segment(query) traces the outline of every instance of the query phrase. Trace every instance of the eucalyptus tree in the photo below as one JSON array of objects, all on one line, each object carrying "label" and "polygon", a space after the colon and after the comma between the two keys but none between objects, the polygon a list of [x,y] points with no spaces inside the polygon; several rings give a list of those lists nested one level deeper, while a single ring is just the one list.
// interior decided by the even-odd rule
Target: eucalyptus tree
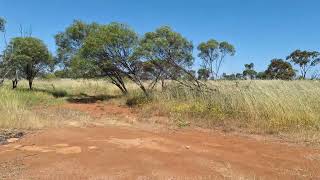
[{"label": "eucalyptus tree", "polygon": [[268,79],[278,79],[287,80],[291,80],[293,79],[295,75],[295,71],[290,63],[285,61],[281,59],[273,59],[270,64],[269,64],[267,69],[264,74],[264,78],[265,77]]},{"label": "eucalyptus tree", "polygon": [[245,64],[244,67],[245,65],[245,70],[243,72],[243,76],[247,78],[254,79],[257,75],[257,73],[254,69],[254,63],[249,63],[251,64]]},{"label": "eucalyptus tree", "polygon": [[128,93],[124,80],[124,78],[128,78],[138,85],[143,92],[148,95],[147,90],[144,85],[141,78],[142,64],[138,56],[136,56],[134,52],[138,45],[138,36],[135,31],[128,26],[124,24],[116,23],[112,23],[107,25],[103,25],[98,28],[85,39],[81,53],[86,59],[94,62],[97,66],[101,68],[101,72],[106,76],[110,78],[111,82],[119,88],[124,94]]},{"label": "eucalyptus tree", "polygon": [[[5,78],[11,78],[12,80],[12,86],[14,90],[17,86],[19,79],[20,79],[18,66],[17,62],[14,62],[13,59],[13,55],[14,47],[13,44],[9,50],[7,49],[3,51],[3,53],[0,58],[0,73],[1,77],[0,81],[0,85],[3,83]],[[0,18],[0,32],[1,30],[4,34],[3,38],[4,38],[5,47],[7,47],[9,46],[7,42],[6,36],[5,23],[6,23],[4,19],[2,18]],[[22,34],[27,32],[24,32],[23,31],[21,25],[20,28],[20,32],[22,37],[24,35]]]},{"label": "eucalyptus tree", "polygon": [[[79,52],[82,47],[85,40],[89,35],[91,33],[95,31],[99,26],[97,23],[94,23],[88,24],[82,21],[78,20],[74,20],[74,22],[63,31],[55,35],[55,40],[57,47],[57,59],[60,64],[63,68],[67,70],[71,68],[71,65],[73,60],[78,62],[79,60]],[[87,61],[82,61],[85,62]]]},{"label": "eucalyptus tree", "polygon": [[219,78],[219,72],[221,67],[224,60],[227,55],[234,56],[236,51],[235,50],[234,46],[225,41],[221,42],[219,42],[213,39],[211,39],[206,42],[203,42],[199,44],[198,48],[199,52],[198,56],[203,60],[203,66],[209,70],[212,78]]},{"label": "eucalyptus tree", "polygon": [[159,79],[169,79],[174,80],[178,82],[183,85],[187,86],[191,88],[201,88],[201,83],[197,79],[193,73],[189,70],[193,64],[194,60],[193,55],[192,57],[193,46],[192,42],[183,37],[180,33],[174,32],[169,26],[164,26],[157,29],[153,32],[149,32],[144,35],[137,50],[137,53],[143,61],[147,61],[153,64],[157,74],[156,75],[155,81]]},{"label": "eucalyptus tree", "polygon": [[304,80],[305,79],[307,74],[311,69],[313,67],[320,63],[320,53],[316,51],[306,51],[296,50],[290,54],[286,59],[292,62],[297,65],[299,65],[300,69],[301,76]]},{"label": "eucalyptus tree", "polygon": [[219,56],[219,42],[213,39],[211,39],[206,42],[203,42],[199,44],[197,48],[199,52],[198,57],[200,57],[203,61],[203,65],[204,69],[208,69],[209,73],[209,77],[211,76],[212,78],[215,74],[214,67],[214,62],[216,62]]},{"label": "eucalyptus tree", "polygon": [[36,76],[41,72],[46,71],[53,63],[52,57],[47,48],[45,44],[40,40],[36,38],[32,37],[18,37],[12,39],[6,48],[4,52],[5,52],[4,61],[10,60],[17,68],[29,82],[29,86],[30,90],[32,89],[33,81]]}]

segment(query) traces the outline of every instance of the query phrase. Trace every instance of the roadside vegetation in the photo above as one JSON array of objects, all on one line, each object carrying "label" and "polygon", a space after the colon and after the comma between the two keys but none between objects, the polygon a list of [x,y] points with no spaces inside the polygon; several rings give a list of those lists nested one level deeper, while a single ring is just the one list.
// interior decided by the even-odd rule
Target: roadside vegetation
[{"label": "roadside vegetation", "polygon": [[[104,80],[81,80],[55,79],[53,80],[37,80],[33,91],[28,91],[28,81],[21,81],[20,87],[13,92],[8,83],[0,89],[1,95],[0,111],[1,109],[0,128],[39,129],[45,127],[56,127],[64,125],[71,121],[76,121],[84,125],[95,121],[86,114],[79,112],[57,108],[66,103],[82,100],[88,97],[94,97],[105,103],[111,101],[117,105],[128,106],[138,112],[139,120],[149,123],[158,123],[182,128],[187,127],[217,128],[226,131],[231,131],[251,133],[281,135],[305,141],[318,142],[320,122],[320,103],[320,81],[289,81],[277,80],[271,81],[265,80],[243,81],[207,81],[208,86],[216,89],[215,93],[199,93],[174,82],[167,82],[168,86],[164,91],[159,84],[149,97],[145,97],[136,84],[128,83],[128,90],[133,93],[124,96],[120,90]],[[148,120],[154,117],[167,117],[169,122],[152,122]],[[57,97],[59,93],[63,94]]]},{"label": "roadside vegetation", "polygon": [[155,107],[151,110],[145,110],[149,112],[159,111],[160,114],[170,114],[177,118],[178,123],[186,124],[191,123],[205,127],[215,127],[220,126],[226,129],[246,129],[252,132],[272,133],[289,132],[304,130],[313,130],[318,131],[320,123],[319,100],[320,81],[285,81],[279,80],[273,81],[257,80],[255,81],[239,81],[235,82],[229,81],[216,81],[208,82],[211,86],[216,88],[216,93],[198,93],[179,86],[173,86],[162,92],[157,93],[154,101],[157,103],[152,103]]},{"label": "roadside vegetation", "polygon": [[41,108],[45,108],[49,105],[54,105],[52,104],[60,103],[61,101],[52,97],[45,92],[29,91],[25,89],[19,89],[12,91],[11,87],[5,85],[5,86],[0,89],[0,114],[1,112],[0,121],[0,127],[3,128],[37,129],[45,126],[51,123],[46,120],[45,116],[41,117],[35,112],[33,108],[37,107]]},{"label": "roadside vegetation", "polygon": [[[234,74],[221,73],[221,69],[226,58],[236,56],[236,48],[229,42],[210,39],[199,44],[196,48],[202,64],[201,68],[195,70],[193,66],[195,59],[193,55],[194,46],[192,42],[168,26],[162,26],[153,31],[140,36],[130,26],[119,23],[102,24],[94,23],[87,23],[77,20],[64,30],[58,33],[55,37],[57,48],[57,53],[52,55],[43,41],[28,34],[24,34],[6,41],[5,48],[0,57],[0,128],[27,128],[34,129],[53,126],[58,126],[74,119],[84,124],[92,119],[85,114],[59,109],[51,110],[51,106],[93,98],[105,101],[112,99],[119,99],[123,104],[138,109],[142,118],[146,120],[151,116],[161,116],[169,118],[171,124],[179,127],[198,126],[206,128],[221,128],[227,131],[244,131],[252,133],[285,134],[294,134],[310,141],[316,139],[320,126],[320,88],[319,75],[316,70],[319,66],[320,56],[318,51],[296,50],[286,57],[272,59],[265,71],[257,72],[253,63],[244,64],[243,72]],[[5,20],[0,17],[0,33],[5,33]]]}]

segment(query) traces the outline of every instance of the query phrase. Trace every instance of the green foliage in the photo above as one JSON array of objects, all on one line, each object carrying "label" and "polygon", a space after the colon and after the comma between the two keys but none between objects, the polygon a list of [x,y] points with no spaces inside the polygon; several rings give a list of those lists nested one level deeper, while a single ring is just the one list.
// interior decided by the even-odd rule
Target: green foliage
[{"label": "green foliage", "polygon": [[295,74],[295,72],[290,63],[283,61],[285,60],[279,59],[273,59],[268,67],[268,68],[265,72],[265,76],[269,79],[278,79],[287,80],[291,80],[294,78]]},{"label": "green foliage", "polygon": [[56,79],[57,78],[55,74],[53,73],[47,73],[43,75],[42,78],[45,79],[49,80]]},{"label": "green foliage", "polygon": [[126,25],[117,23],[110,23],[112,24],[102,26],[98,28],[95,32],[88,36],[81,51],[84,56],[95,61],[99,64],[110,64],[116,66],[120,66],[120,63],[124,57],[127,59],[128,63],[134,63],[135,59],[132,56],[133,50],[136,46],[138,42],[138,38],[136,33]]},{"label": "green foliage", "polygon": [[320,53],[316,51],[305,51],[297,50],[293,52],[287,57],[287,59],[297,65],[299,65],[301,73],[302,78],[305,79],[307,73],[310,69],[320,63]]},{"label": "green foliage", "polygon": [[235,75],[237,79],[243,79],[243,75],[240,73],[236,73],[236,75]]},{"label": "green foliage", "polygon": [[254,69],[254,64],[252,63],[248,64],[243,65],[245,66],[245,70],[243,72],[243,76],[247,78],[254,79],[256,77],[257,73]]},{"label": "green foliage", "polygon": [[168,26],[164,26],[159,28],[154,32],[150,32],[146,33],[142,39],[138,50],[138,54],[142,55],[142,57],[156,64],[158,68],[163,68],[165,67],[169,69],[163,69],[166,73],[173,77],[176,77],[178,72],[182,70],[180,68],[187,69],[193,65],[194,59],[192,56],[193,44],[185,38],[180,34],[174,31]]},{"label": "green foliage", "polygon": [[85,22],[79,20],[75,20],[70,26],[66,28],[64,32],[61,32],[56,35],[55,36],[55,41],[58,48],[57,51],[57,56],[60,63],[62,63],[65,68],[69,68],[71,61],[75,55],[77,55],[83,44],[83,43],[90,33],[96,30],[99,26],[98,24],[94,23],[90,24],[86,24]]},{"label": "green foliage", "polygon": [[200,83],[190,69],[194,62],[194,59],[192,55],[193,48],[193,44],[181,35],[181,34],[174,31],[168,26],[164,26],[157,29],[153,32],[149,32],[144,35],[136,52],[137,56],[144,60],[148,61],[153,64],[155,80],[156,83],[159,78],[162,83],[162,87],[164,87],[164,80],[169,79],[177,81],[182,84],[191,88],[200,88]]},{"label": "green foliage", "polygon": [[234,56],[236,52],[234,47],[233,45],[228,43],[229,42],[224,41],[220,43],[219,46],[219,50],[221,54],[221,56],[224,56],[228,54],[231,56]]},{"label": "green foliage", "polygon": [[63,69],[65,70],[56,70],[54,73],[54,75],[58,78],[69,78],[70,77],[69,72],[70,71]]},{"label": "green foliage", "polygon": [[[222,75],[222,79],[227,80],[235,80],[243,78],[242,77],[242,73],[240,78],[239,76],[238,78],[239,75],[238,76],[235,74],[229,74],[223,73]],[[238,75],[239,74],[241,73],[238,73]]]},{"label": "green foliage", "polygon": [[[73,57],[70,63],[69,69],[65,70],[66,73],[67,71],[67,76],[73,78],[94,78],[100,76],[100,69],[94,62],[84,58],[82,57],[83,56],[77,55]],[[62,76],[64,75],[62,74],[61,74]]]},{"label": "green foliage", "polygon": [[203,60],[203,66],[207,69],[209,69],[210,75],[214,75],[213,65],[214,61],[216,61],[219,56],[219,42],[215,40],[211,39],[206,42],[203,42],[198,45],[198,46],[197,50],[201,52],[197,55]]},{"label": "green foliage", "polygon": [[210,77],[210,73],[208,69],[204,68],[200,68],[197,73],[198,73],[198,79],[202,80],[206,80]]},{"label": "green foliage", "polygon": [[30,89],[32,89],[32,83],[33,79],[37,76],[39,72],[44,71],[50,67],[50,65],[54,63],[52,57],[47,48],[45,44],[40,40],[36,38],[30,37],[18,37],[12,39],[7,47],[6,46],[5,52],[4,61],[13,61],[9,63],[24,74],[23,75],[29,82]]},{"label": "green foliage", "polygon": [[203,64],[204,68],[208,69],[212,78],[218,78],[220,69],[224,59],[226,55],[234,56],[235,52],[235,50],[234,46],[225,41],[223,42],[219,42],[213,39],[211,39],[206,42],[203,42],[199,44],[198,49],[200,51],[198,55],[203,61]]},{"label": "green foliage", "polygon": [[123,76],[127,77],[134,82],[146,93],[147,93],[145,88],[139,76],[140,66],[141,62],[136,57],[134,54],[134,50],[138,44],[138,37],[136,33],[128,26],[124,24],[116,23],[110,23],[112,24],[100,26],[95,32],[91,34],[87,37],[81,50],[82,55],[87,59],[93,61],[96,65],[100,67],[103,74],[111,79],[112,83],[119,87],[124,94],[128,93],[126,88],[123,80]]},{"label": "green foliage", "polygon": [[265,71],[261,72],[258,72],[256,76],[257,79],[263,80],[267,79],[267,75]]},{"label": "green foliage", "polygon": [[5,24],[6,22],[4,18],[0,17],[0,32],[3,32],[5,29]]}]

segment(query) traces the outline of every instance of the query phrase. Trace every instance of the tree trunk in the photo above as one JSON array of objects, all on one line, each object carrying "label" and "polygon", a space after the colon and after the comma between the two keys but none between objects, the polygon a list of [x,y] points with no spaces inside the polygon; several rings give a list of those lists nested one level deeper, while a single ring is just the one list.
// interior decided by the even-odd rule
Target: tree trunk
[{"label": "tree trunk", "polygon": [[12,80],[12,89],[15,89],[16,88],[15,84],[15,80]]},{"label": "tree trunk", "polygon": [[31,80],[29,80],[29,89],[32,90],[32,85],[33,81]]},{"label": "tree trunk", "polygon": [[149,94],[145,87],[141,84],[140,87],[141,91],[142,90],[146,97],[149,97]]},{"label": "tree trunk", "polygon": [[163,92],[165,89],[165,80],[163,79],[161,79],[161,86]]},{"label": "tree trunk", "polygon": [[121,84],[116,84],[116,85],[121,91],[123,95],[127,95],[128,93],[128,92],[125,86],[119,85]]},{"label": "tree trunk", "polygon": [[12,81],[12,87],[13,89],[17,88],[18,81],[19,80],[15,79],[13,80]]}]

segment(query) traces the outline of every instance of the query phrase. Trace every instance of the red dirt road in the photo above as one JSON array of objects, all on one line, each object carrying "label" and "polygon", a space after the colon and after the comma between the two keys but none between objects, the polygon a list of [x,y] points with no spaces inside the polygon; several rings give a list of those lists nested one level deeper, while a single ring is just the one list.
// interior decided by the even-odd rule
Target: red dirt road
[{"label": "red dirt road", "polygon": [[320,150],[296,145],[291,145],[245,137],[215,132],[202,132],[194,130],[164,131],[151,131],[128,127],[106,126],[108,127],[91,127],[81,128],[71,127],[43,130],[33,134],[29,134],[17,142],[0,147],[0,178],[9,179],[226,179],[320,179]]}]

